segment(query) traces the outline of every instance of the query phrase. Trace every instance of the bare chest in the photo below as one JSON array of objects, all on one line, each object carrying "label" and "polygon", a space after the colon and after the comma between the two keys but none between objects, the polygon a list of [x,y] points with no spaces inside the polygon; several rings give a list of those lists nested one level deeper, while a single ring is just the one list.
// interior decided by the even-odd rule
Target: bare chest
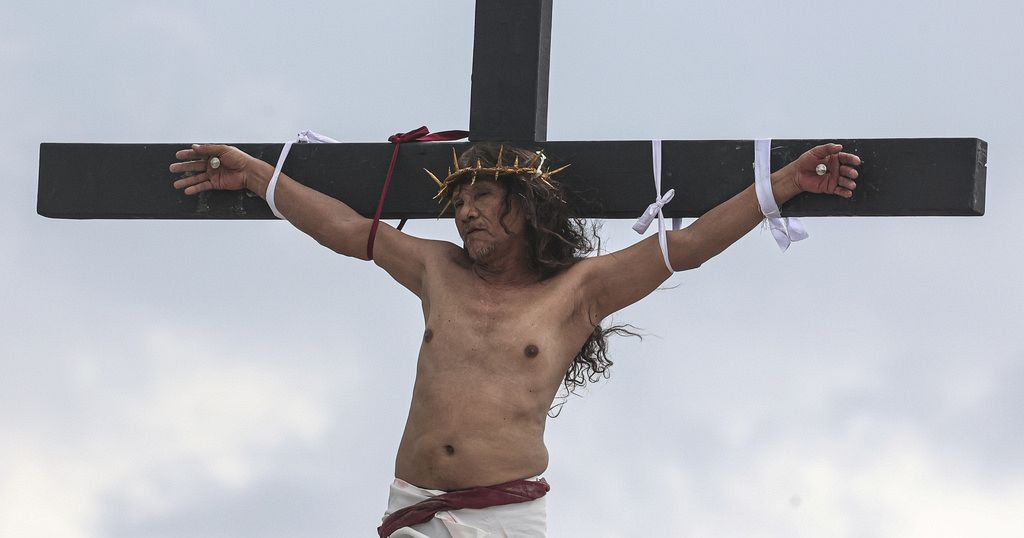
[{"label": "bare chest", "polygon": [[548,282],[522,288],[494,288],[478,283],[466,283],[453,279],[448,285],[432,291],[426,315],[422,358],[428,358],[439,366],[455,369],[465,368],[477,370],[487,374],[512,374],[533,372],[544,377],[563,373],[586,338],[586,331],[574,330],[575,321],[572,291],[558,282]]}]

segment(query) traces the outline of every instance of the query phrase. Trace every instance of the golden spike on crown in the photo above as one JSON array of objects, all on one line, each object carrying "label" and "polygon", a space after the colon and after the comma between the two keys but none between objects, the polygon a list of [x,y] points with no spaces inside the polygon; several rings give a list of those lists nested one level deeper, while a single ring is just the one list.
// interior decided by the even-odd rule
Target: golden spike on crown
[{"label": "golden spike on crown", "polygon": [[545,176],[549,177],[562,171],[572,165],[570,163],[556,169],[552,171],[550,171],[544,174]]},{"label": "golden spike on crown", "polygon": [[[454,167],[448,167],[448,174],[444,180],[439,180],[433,173],[425,169],[430,177],[440,188],[434,199],[444,199],[460,176],[470,175],[470,184],[474,184],[481,173],[485,175],[481,177],[488,177],[493,173],[496,181],[503,174],[515,174],[522,182],[539,182],[559,200],[566,203],[558,194],[558,189],[549,180],[552,176],[565,170],[570,165],[565,165],[554,170],[544,171],[543,167],[546,160],[543,150],[538,151],[528,158],[527,162],[521,162],[519,155],[515,155],[514,162],[510,166],[504,162],[504,146],[500,145],[495,166],[483,166],[481,159],[477,159],[476,164],[465,167],[460,166],[457,151],[452,146],[452,162]],[[453,202],[449,197],[442,214]]]},{"label": "golden spike on crown", "polygon": [[452,204],[452,201],[448,200],[446,204],[441,210],[438,216],[439,219]]},{"label": "golden spike on crown", "polygon": [[503,152],[503,144],[499,148],[496,166],[495,164],[494,179],[497,181],[499,177],[500,171],[503,166],[502,160]]},{"label": "golden spike on crown", "polygon": [[424,169],[424,170],[437,185],[441,188],[445,187],[444,186],[440,180],[429,170],[425,168]]}]

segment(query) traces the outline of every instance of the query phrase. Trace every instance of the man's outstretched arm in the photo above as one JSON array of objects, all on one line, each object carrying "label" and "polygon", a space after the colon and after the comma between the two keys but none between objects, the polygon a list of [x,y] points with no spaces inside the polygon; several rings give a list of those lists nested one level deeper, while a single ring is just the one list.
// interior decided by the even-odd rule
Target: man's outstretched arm
[{"label": "man's outstretched arm", "polygon": [[[663,262],[657,237],[652,236],[634,245],[614,253],[585,260],[576,265],[583,275],[584,289],[600,319],[645,297],[671,275]],[[763,218],[753,184],[743,191],[709,211],[685,229],[667,232],[668,250],[672,267],[677,271],[696,268],[723,251],[755,227]],[[854,167],[860,164],[859,156],[841,152],[842,147],[836,144],[825,144],[811,149],[789,164],[771,175],[772,188],[776,203],[780,206],[801,192],[825,193],[850,198],[856,186],[857,171]],[[814,168],[819,164],[825,164],[828,170],[826,175],[818,176]]]},{"label": "man's outstretched arm", "polygon": [[[275,204],[280,212],[289,222],[321,244],[341,254],[367,261],[367,241],[372,221],[358,213],[342,202],[299,183],[281,172],[274,192]],[[213,189],[234,190],[247,189],[265,199],[269,182],[275,167],[231,146],[210,144],[198,145],[177,152],[175,157],[182,161],[169,166],[172,173],[191,172],[195,174],[175,181],[173,186],[189,195]],[[415,293],[419,294],[425,259],[431,250],[436,250],[434,243],[406,235],[381,222],[377,232],[374,251],[375,261],[400,283]],[[210,168],[208,159],[215,156],[220,159],[221,165],[217,169]]]}]

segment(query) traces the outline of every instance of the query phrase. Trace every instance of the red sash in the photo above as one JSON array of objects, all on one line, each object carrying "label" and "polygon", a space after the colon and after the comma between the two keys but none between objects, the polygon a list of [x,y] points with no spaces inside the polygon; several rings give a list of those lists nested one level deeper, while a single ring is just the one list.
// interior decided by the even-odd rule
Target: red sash
[{"label": "red sash", "polygon": [[[385,200],[396,163],[401,143],[417,141],[451,141],[468,137],[469,131],[455,130],[430,133],[425,125],[417,129],[409,132],[392,135],[388,140],[395,145],[384,184],[368,237],[367,250],[367,260],[373,260],[373,248],[375,237]],[[397,229],[401,231],[406,221],[403,217]]]},{"label": "red sash", "polygon": [[470,508],[475,509],[532,501],[544,496],[551,488],[543,478],[539,480],[522,479],[496,485],[471,488],[449,492],[426,499],[416,504],[398,510],[388,516],[377,530],[380,538],[386,538],[399,529],[429,521],[438,512]]}]

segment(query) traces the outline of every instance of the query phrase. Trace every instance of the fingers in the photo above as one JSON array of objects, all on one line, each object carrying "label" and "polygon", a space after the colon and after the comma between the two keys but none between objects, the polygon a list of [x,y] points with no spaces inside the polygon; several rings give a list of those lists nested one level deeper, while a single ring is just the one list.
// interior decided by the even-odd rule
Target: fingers
[{"label": "fingers", "polygon": [[826,159],[830,156],[840,152],[843,147],[839,144],[830,143],[817,146],[809,150],[816,159]]},{"label": "fingers", "polygon": [[862,161],[860,157],[854,154],[844,152],[839,154],[839,162],[846,165],[854,166],[858,166],[862,164]]},{"label": "fingers", "polygon": [[185,189],[183,194],[192,195],[214,188],[211,182],[212,175],[215,171],[209,169],[209,157],[221,155],[228,150],[228,146],[215,144],[204,145],[200,144],[193,144],[190,149],[183,149],[176,152],[174,157],[185,162],[172,163],[169,167],[169,171],[173,173],[190,174],[173,182],[174,189]]},{"label": "fingers", "polygon": [[[173,186],[176,189],[180,189],[194,186],[209,181],[209,177],[206,172],[189,176],[174,181]],[[190,190],[186,189],[185,194],[191,194]]]},{"label": "fingers", "polygon": [[217,144],[192,144],[191,149],[183,149],[176,152],[175,157],[180,160],[201,160],[209,157],[221,155],[227,152],[229,146]]},{"label": "fingers", "polygon": [[213,144],[205,145],[193,144],[191,149],[183,149],[176,152],[175,157],[181,161],[196,161],[206,163],[210,157],[222,155],[228,151],[229,146]]},{"label": "fingers", "polygon": [[821,192],[835,194],[847,198],[851,198],[858,184],[851,178],[849,176],[839,175],[832,180],[828,181]]},{"label": "fingers", "polygon": [[[187,174],[186,176],[173,182],[174,189],[184,189],[185,195],[192,195],[212,188],[206,160],[194,160],[192,161],[174,163],[169,166],[170,172],[175,173]],[[176,153],[176,157],[181,158],[193,158],[198,157],[193,150],[182,150]]]},{"label": "fingers", "polygon": [[229,147],[225,145],[215,144],[193,144],[192,149],[199,157],[210,157],[219,155],[226,152]]},{"label": "fingers", "polygon": [[208,180],[190,187],[186,188],[184,192],[187,195],[192,195],[197,194],[204,191],[213,189],[212,183]]},{"label": "fingers", "polygon": [[839,169],[840,176],[838,179],[838,184],[834,190],[834,194],[847,199],[852,198],[857,185],[854,179],[859,178],[859,171],[852,167],[862,164],[862,160],[858,156],[848,153],[839,153],[838,157],[838,161],[842,163]]},{"label": "fingers", "polygon": [[169,166],[169,171],[173,173],[202,172],[207,169],[208,161],[202,160],[198,160],[192,161],[174,163]]},{"label": "fingers", "polygon": [[175,157],[179,160],[196,160],[200,159],[200,155],[191,149],[184,149],[176,152]]},{"label": "fingers", "polygon": [[[848,199],[853,197],[857,184],[855,180],[859,178],[860,172],[855,168],[863,163],[860,157],[854,154],[842,152],[843,145],[835,143],[829,143],[815,146],[802,155],[799,166],[801,172],[805,178],[806,184],[805,191],[835,195]],[[821,173],[819,167],[824,165],[826,174]]]},{"label": "fingers", "polygon": [[858,156],[854,154],[841,151],[843,146],[839,144],[830,143],[817,146],[808,151],[816,158],[824,160],[833,157],[837,158],[840,163],[851,166],[858,166],[862,164],[862,159]]}]

